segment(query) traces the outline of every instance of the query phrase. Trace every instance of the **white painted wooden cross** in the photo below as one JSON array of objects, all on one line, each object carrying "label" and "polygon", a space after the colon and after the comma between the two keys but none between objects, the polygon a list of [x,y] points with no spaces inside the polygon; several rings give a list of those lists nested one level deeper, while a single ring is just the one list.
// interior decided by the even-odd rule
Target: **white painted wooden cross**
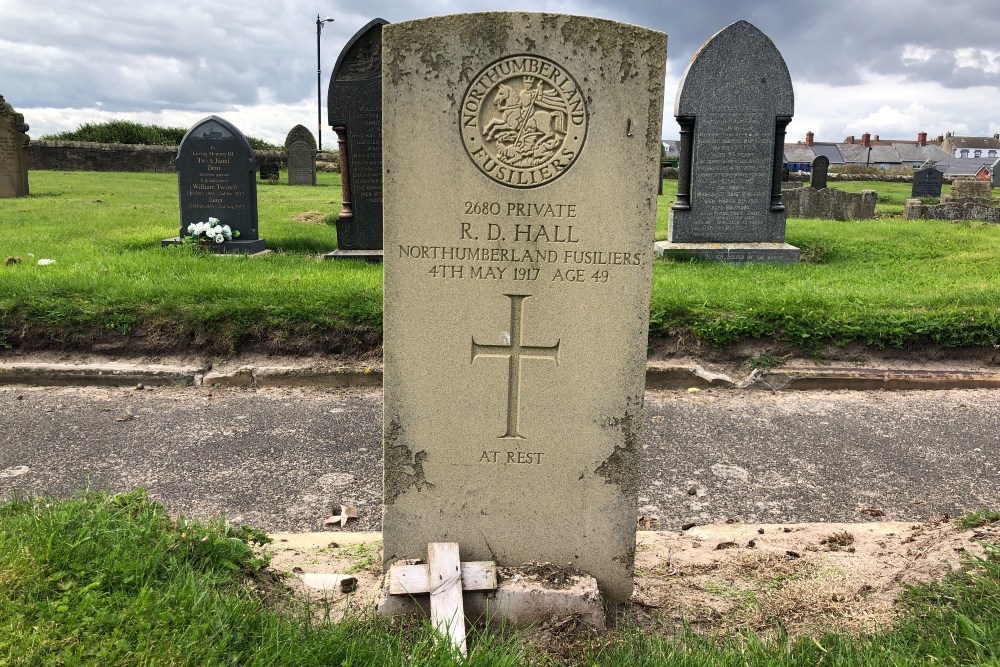
[{"label": "white painted wooden cross", "polygon": [[429,543],[428,548],[428,564],[392,565],[389,570],[389,595],[410,595],[430,593],[431,622],[439,633],[448,639],[462,655],[467,655],[464,610],[462,592],[466,590],[493,590],[497,588],[497,569],[494,561],[478,561],[460,562],[458,543]]}]

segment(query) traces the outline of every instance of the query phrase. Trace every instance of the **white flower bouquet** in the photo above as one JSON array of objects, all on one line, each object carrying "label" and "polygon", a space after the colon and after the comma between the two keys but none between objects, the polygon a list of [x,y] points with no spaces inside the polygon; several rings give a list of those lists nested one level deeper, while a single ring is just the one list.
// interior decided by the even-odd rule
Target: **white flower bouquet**
[{"label": "white flower bouquet", "polygon": [[233,231],[229,225],[221,225],[219,219],[214,217],[209,217],[207,222],[200,222],[194,223],[188,226],[186,239],[192,242],[208,244],[213,243],[220,244],[239,236],[239,231]]}]

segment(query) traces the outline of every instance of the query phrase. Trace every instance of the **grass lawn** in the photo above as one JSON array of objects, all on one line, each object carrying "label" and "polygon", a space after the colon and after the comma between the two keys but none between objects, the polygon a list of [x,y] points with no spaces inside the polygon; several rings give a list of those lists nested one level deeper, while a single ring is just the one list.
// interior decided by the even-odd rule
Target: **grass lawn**
[{"label": "grass lawn", "polygon": [[[171,517],[141,491],[118,495],[89,491],[67,500],[13,498],[0,508],[0,665],[73,664],[107,667],[141,665],[450,665],[459,663],[420,622],[353,617],[334,623],[328,614],[291,599],[250,545],[267,538],[249,527],[234,528],[221,521],[205,524]],[[831,633],[819,638],[787,637],[765,640],[749,632],[730,636],[708,637],[674,626],[667,616],[642,627],[626,624],[595,640],[568,643],[559,656],[527,644],[521,635],[472,631],[468,665],[511,667],[526,665],[650,666],[837,665],[1000,665],[1000,547],[986,544],[985,557],[967,560],[965,567],[942,582],[912,588],[901,600],[903,615],[895,627],[880,634],[855,637]],[[996,521],[1000,514],[976,515],[974,525]]]},{"label": "grass lawn", "polygon": [[[320,256],[336,247],[335,228],[322,220],[340,211],[339,175],[321,174],[318,188],[258,183],[260,228],[273,254],[254,258],[197,255],[182,248],[160,249],[160,240],[178,234],[176,175],[32,171],[30,198],[0,200],[0,258],[21,257],[21,262],[0,266],[0,347],[90,349],[99,343],[134,351],[204,351],[221,354],[250,349],[272,352],[321,351],[332,353],[363,353],[378,349],[381,332],[381,267],[357,262],[323,261]],[[745,338],[785,341],[812,351],[827,343],[844,344],[857,341],[880,348],[928,342],[945,347],[997,345],[1000,335],[1000,226],[968,222],[904,221],[894,216],[868,221],[788,220],[787,242],[802,248],[804,261],[794,266],[749,265],[734,266],[694,261],[658,261],[654,268],[650,335],[683,334],[722,347]],[[908,197],[909,184],[854,182],[837,184],[852,189],[888,190],[885,207]],[[657,238],[663,238],[677,182],[667,180],[658,205]],[[52,266],[38,266],[41,258],[56,260]]]}]

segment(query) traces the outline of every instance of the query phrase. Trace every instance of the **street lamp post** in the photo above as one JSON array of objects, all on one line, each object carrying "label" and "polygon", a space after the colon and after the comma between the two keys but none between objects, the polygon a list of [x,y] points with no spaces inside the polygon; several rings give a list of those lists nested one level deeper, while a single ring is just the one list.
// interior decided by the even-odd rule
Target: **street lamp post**
[{"label": "street lamp post", "polygon": [[321,74],[321,43],[320,39],[323,25],[328,22],[333,22],[334,18],[328,17],[321,19],[319,14],[317,14],[316,21],[317,57],[317,110],[318,132],[318,149],[322,151],[322,127]]}]

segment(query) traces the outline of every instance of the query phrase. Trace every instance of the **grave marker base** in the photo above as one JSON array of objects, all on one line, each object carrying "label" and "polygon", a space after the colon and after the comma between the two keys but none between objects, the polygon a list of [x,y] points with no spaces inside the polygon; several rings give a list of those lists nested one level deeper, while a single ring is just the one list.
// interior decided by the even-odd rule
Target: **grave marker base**
[{"label": "grave marker base", "polygon": [[[255,239],[253,240],[240,240],[226,241],[221,244],[213,244],[210,248],[214,254],[254,254],[262,252],[266,249],[265,239]],[[184,240],[180,237],[174,237],[169,239],[165,239],[161,241],[161,247],[184,244]]]},{"label": "grave marker base", "polygon": [[797,263],[800,258],[800,249],[787,243],[674,243],[663,241],[654,243],[654,251],[657,257],[673,257],[677,258],[692,257],[736,264],[752,262],[757,263]]},{"label": "grave marker base", "polygon": [[325,254],[323,259],[327,260],[348,259],[361,260],[380,264],[383,260],[383,249],[356,249],[350,250],[338,249],[338,250]]}]

